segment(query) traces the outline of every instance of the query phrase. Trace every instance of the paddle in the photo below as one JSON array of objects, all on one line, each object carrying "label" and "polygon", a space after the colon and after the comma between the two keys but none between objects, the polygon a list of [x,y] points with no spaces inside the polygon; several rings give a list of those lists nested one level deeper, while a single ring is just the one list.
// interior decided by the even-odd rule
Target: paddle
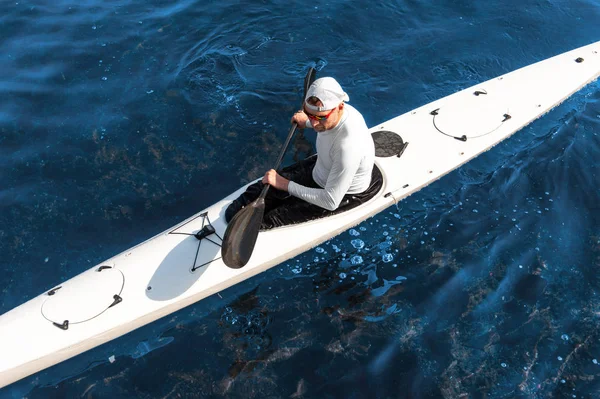
[{"label": "paddle", "polygon": [[[239,211],[232,219],[228,225],[223,238],[222,249],[222,259],[227,266],[237,269],[246,265],[252,254],[258,235],[264,214],[265,208],[265,197],[271,185],[265,184],[264,188],[259,196],[256,200]],[[279,168],[292,137],[297,127],[295,122],[291,127],[276,164],[275,171]],[[304,81],[303,103],[309,87],[315,79],[316,71],[311,67],[308,71]]]}]

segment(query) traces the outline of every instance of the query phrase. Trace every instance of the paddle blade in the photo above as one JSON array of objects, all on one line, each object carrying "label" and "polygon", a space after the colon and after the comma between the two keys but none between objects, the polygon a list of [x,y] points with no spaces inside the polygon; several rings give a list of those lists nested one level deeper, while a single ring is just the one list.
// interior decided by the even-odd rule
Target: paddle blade
[{"label": "paddle blade", "polygon": [[263,217],[265,208],[264,198],[259,198],[238,212],[229,223],[226,230],[223,238],[222,251],[222,258],[224,262],[228,267],[237,269],[246,265],[251,257],[256,242]]}]

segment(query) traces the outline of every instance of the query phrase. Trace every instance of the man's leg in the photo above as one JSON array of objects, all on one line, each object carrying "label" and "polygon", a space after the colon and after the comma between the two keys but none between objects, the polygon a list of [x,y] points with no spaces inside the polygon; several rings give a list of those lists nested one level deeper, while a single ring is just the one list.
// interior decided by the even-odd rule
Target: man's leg
[{"label": "man's leg", "polygon": [[[289,198],[279,206],[264,216],[261,230],[268,230],[277,227],[296,224],[305,222],[341,213],[365,203],[374,196],[375,196],[381,187],[383,182],[382,176],[378,168],[374,167],[370,186],[365,192],[358,194],[346,194],[335,211],[330,211],[307,202],[295,197]],[[312,179],[311,173],[311,182],[305,181],[303,185],[309,187],[320,188]]]},{"label": "man's leg", "polygon": [[[292,180],[300,184],[306,185],[307,179],[312,180],[312,170],[316,162],[316,155],[302,161],[284,168],[279,173],[288,180]],[[260,180],[248,187],[244,193],[229,205],[225,213],[225,218],[227,223],[243,208],[258,198],[264,187],[264,185]],[[271,187],[268,192],[265,198],[265,214],[278,207],[285,200],[290,197],[289,193]]]}]

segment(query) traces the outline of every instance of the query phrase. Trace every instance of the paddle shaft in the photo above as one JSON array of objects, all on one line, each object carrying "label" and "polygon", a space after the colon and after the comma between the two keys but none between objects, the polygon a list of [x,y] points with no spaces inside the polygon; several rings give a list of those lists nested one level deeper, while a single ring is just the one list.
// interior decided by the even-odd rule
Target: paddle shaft
[{"label": "paddle shaft", "polygon": [[[294,122],[291,127],[286,140],[280,153],[279,157],[277,161],[274,169],[277,170],[279,167],[282,161],[292,137],[297,127],[297,123],[295,122]],[[268,191],[270,186],[269,184],[265,184],[265,185],[259,197],[260,199],[264,199]]]},{"label": "paddle shaft", "polygon": [[[261,193],[256,200],[239,210],[231,220],[228,225],[223,236],[222,253],[223,262],[229,267],[238,269],[246,265],[250,258],[254,249],[264,214],[265,210],[265,197],[270,186],[269,184],[265,184]],[[275,171],[279,168],[294,133],[298,125],[294,122],[291,127],[276,164]],[[316,71],[312,68],[310,68],[304,80],[304,93],[303,102],[310,85],[314,80]]]},{"label": "paddle shaft", "polygon": [[[278,169],[282,161],[292,137],[298,125],[295,121],[291,127],[286,140],[284,144],[274,168],[276,170]],[[303,101],[304,101],[310,85],[312,84],[315,78],[315,69],[311,67],[307,73],[304,82],[304,93]],[[266,196],[270,186],[269,184],[265,184],[265,186],[261,192],[259,199],[263,200]]]}]

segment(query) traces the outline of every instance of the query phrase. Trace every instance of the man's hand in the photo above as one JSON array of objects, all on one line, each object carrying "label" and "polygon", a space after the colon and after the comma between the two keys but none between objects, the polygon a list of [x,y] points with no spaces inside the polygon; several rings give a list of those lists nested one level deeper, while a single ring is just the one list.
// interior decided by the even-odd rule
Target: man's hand
[{"label": "man's hand", "polygon": [[302,111],[304,110],[298,110],[293,116],[291,120],[292,123],[297,123],[298,127],[298,128],[303,129],[306,127],[306,124],[308,120],[308,116]]},{"label": "man's hand", "polygon": [[288,192],[288,187],[289,181],[280,175],[273,169],[267,171],[264,176],[262,180],[263,184],[268,184],[272,186],[277,189]]}]

